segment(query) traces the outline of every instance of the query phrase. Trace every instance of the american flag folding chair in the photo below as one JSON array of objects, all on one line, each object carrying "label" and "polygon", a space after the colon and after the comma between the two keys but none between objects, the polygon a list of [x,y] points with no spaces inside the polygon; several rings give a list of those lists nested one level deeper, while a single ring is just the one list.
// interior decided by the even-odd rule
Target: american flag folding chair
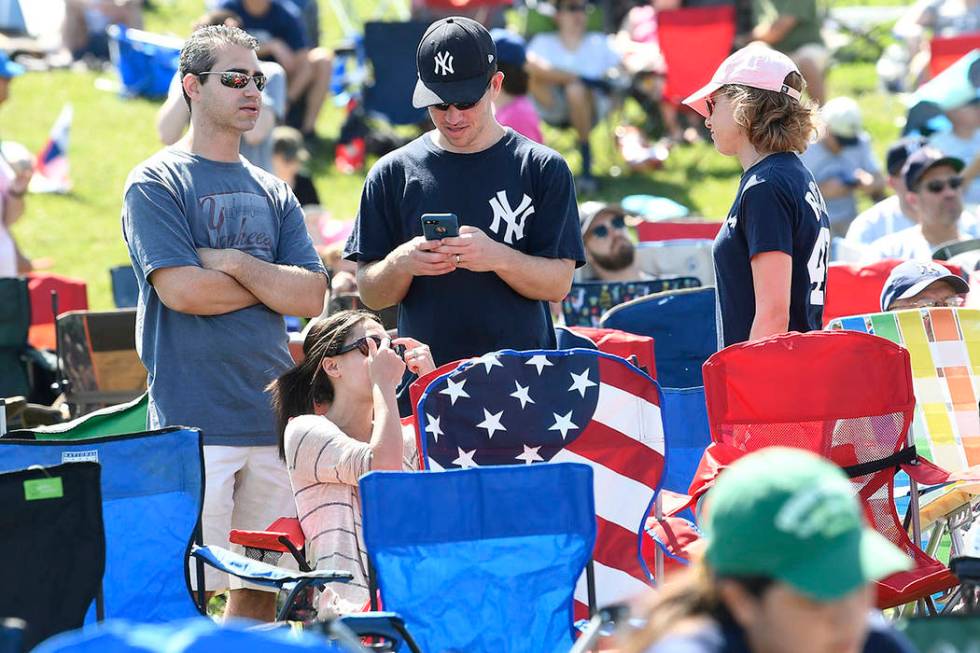
[{"label": "american flag folding chair", "polygon": [[[917,481],[930,484],[945,481],[949,474],[920,457],[908,434],[916,406],[908,351],[886,339],[862,333],[838,331],[832,332],[790,333],[728,347],[712,356],[704,366],[705,391],[713,443],[705,457],[728,460],[768,446],[792,446],[813,451],[840,465],[851,478],[869,524],[908,554],[915,563],[914,570],[895,574],[877,583],[879,608],[888,608],[919,601],[931,604],[930,595],[953,589],[958,581],[948,568],[920,548],[917,519],[913,519],[912,540],[897,513],[894,500],[894,479],[899,468],[911,476],[913,515],[917,514]],[[711,485],[709,480],[703,480],[702,489]]]},{"label": "american flag folding chair", "polygon": [[[593,558],[594,582],[598,606],[617,602],[647,590],[654,577],[640,553],[644,524],[660,486],[665,466],[661,392],[655,380],[622,359],[597,351],[578,349],[563,351],[496,352],[468,362],[430,382],[417,403],[421,466],[431,470],[540,463],[575,462],[590,465],[595,473],[595,501],[598,530]],[[576,617],[586,617],[589,605],[587,578],[581,578],[576,588]]]}]

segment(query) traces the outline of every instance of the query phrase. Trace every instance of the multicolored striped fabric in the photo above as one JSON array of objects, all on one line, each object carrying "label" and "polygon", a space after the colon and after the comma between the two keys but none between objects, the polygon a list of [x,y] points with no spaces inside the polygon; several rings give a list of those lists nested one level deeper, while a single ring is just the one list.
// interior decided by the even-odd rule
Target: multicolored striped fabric
[{"label": "multicolored striped fabric", "polygon": [[883,337],[905,347],[910,353],[915,396],[917,404],[912,429],[918,453],[952,473],[980,465],[980,413],[978,409],[980,382],[980,310],[957,308],[930,308],[838,318],[831,321],[826,329],[842,329],[859,331]]}]

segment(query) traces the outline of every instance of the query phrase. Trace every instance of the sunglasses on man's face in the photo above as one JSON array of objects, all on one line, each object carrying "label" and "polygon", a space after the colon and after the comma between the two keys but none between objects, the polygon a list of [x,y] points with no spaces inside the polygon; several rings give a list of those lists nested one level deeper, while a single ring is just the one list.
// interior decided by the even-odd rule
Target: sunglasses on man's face
[{"label": "sunglasses on man's face", "polygon": [[488,84],[480,98],[472,102],[460,103],[443,103],[431,105],[432,108],[442,112],[448,111],[450,107],[454,107],[459,111],[466,111],[471,109],[481,102],[486,92],[486,90],[490,88],[490,81]]},{"label": "sunglasses on man's face", "polygon": [[235,71],[225,71],[221,72],[215,71],[209,72],[195,73],[199,76],[214,75],[219,75],[220,82],[223,86],[236,89],[243,89],[247,86],[249,82],[254,80],[257,90],[261,92],[265,87],[267,80],[266,76],[262,72],[251,75],[247,73]]},{"label": "sunglasses on man's face", "polygon": [[961,187],[964,181],[963,177],[959,176],[954,176],[947,179],[933,179],[923,185],[925,189],[934,194],[938,194],[944,191],[947,185],[948,185],[950,189],[955,190]]},{"label": "sunglasses on man's face", "polygon": [[625,228],[625,216],[621,215],[617,215],[611,219],[609,223],[595,227],[591,232],[594,237],[602,239],[607,237],[610,233],[610,228],[618,230],[621,230]]}]

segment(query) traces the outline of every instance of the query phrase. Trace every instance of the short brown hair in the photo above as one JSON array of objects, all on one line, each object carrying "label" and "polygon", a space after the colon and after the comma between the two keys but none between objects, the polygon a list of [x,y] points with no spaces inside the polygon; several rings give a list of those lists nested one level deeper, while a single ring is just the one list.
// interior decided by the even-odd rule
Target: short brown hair
[{"label": "short brown hair", "polygon": [[[734,121],[744,129],[750,142],[758,152],[804,152],[815,137],[817,129],[816,107],[805,98],[798,101],[786,94],[742,85],[723,86],[721,90],[732,101]],[[802,92],[805,86],[802,76],[796,72],[790,72],[785,79],[783,84]]]}]

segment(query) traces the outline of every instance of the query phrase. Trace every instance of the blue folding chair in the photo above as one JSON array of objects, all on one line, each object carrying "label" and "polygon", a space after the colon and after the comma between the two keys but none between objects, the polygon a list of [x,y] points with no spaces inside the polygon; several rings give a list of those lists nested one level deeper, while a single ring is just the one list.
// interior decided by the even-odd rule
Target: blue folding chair
[{"label": "blue folding chair", "polygon": [[703,385],[701,367],[710,355],[718,350],[715,295],[715,287],[707,287],[664,292],[637,299],[614,308],[603,316],[601,326],[652,337],[656,341],[657,357],[656,361],[658,380],[662,387],[689,388]]},{"label": "blue folding chair", "polygon": [[34,650],[34,653],[218,653],[230,651],[253,653],[292,653],[303,651],[322,653],[338,653],[349,652],[356,649],[343,647],[316,634],[290,629],[257,629],[249,622],[229,622],[221,626],[209,619],[191,619],[162,624],[146,624],[117,621],[106,622],[95,628],[87,628],[62,634],[49,640]]},{"label": "blue folding chair", "polygon": [[565,325],[595,327],[600,325],[602,315],[614,307],[644,296],[664,291],[701,287],[701,282],[695,277],[687,276],[648,280],[641,280],[625,282],[619,281],[588,281],[572,283],[570,292],[562,302]]},{"label": "blue folding chair", "polygon": [[382,118],[392,125],[408,125],[420,123],[428,117],[425,109],[415,109],[411,103],[417,79],[415,57],[417,48],[428,26],[427,22],[416,21],[398,22],[382,22],[372,21],[364,24],[364,50],[373,70],[373,82],[363,89],[363,108],[369,116]]},{"label": "blue folding chair", "polygon": [[532,649],[544,653],[564,653],[573,645],[573,594],[576,581],[586,566],[595,542],[596,528],[591,469],[583,464],[563,464],[489,467],[433,473],[372,472],[360,479],[364,540],[385,608],[400,613],[422,652],[450,651],[508,653]]},{"label": "blue folding chair", "polygon": [[138,302],[139,290],[137,278],[132,265],[127,264],[110,268],[110,277],[112,293],[114,303],[117,308],[127,308],[136,307]]}]

